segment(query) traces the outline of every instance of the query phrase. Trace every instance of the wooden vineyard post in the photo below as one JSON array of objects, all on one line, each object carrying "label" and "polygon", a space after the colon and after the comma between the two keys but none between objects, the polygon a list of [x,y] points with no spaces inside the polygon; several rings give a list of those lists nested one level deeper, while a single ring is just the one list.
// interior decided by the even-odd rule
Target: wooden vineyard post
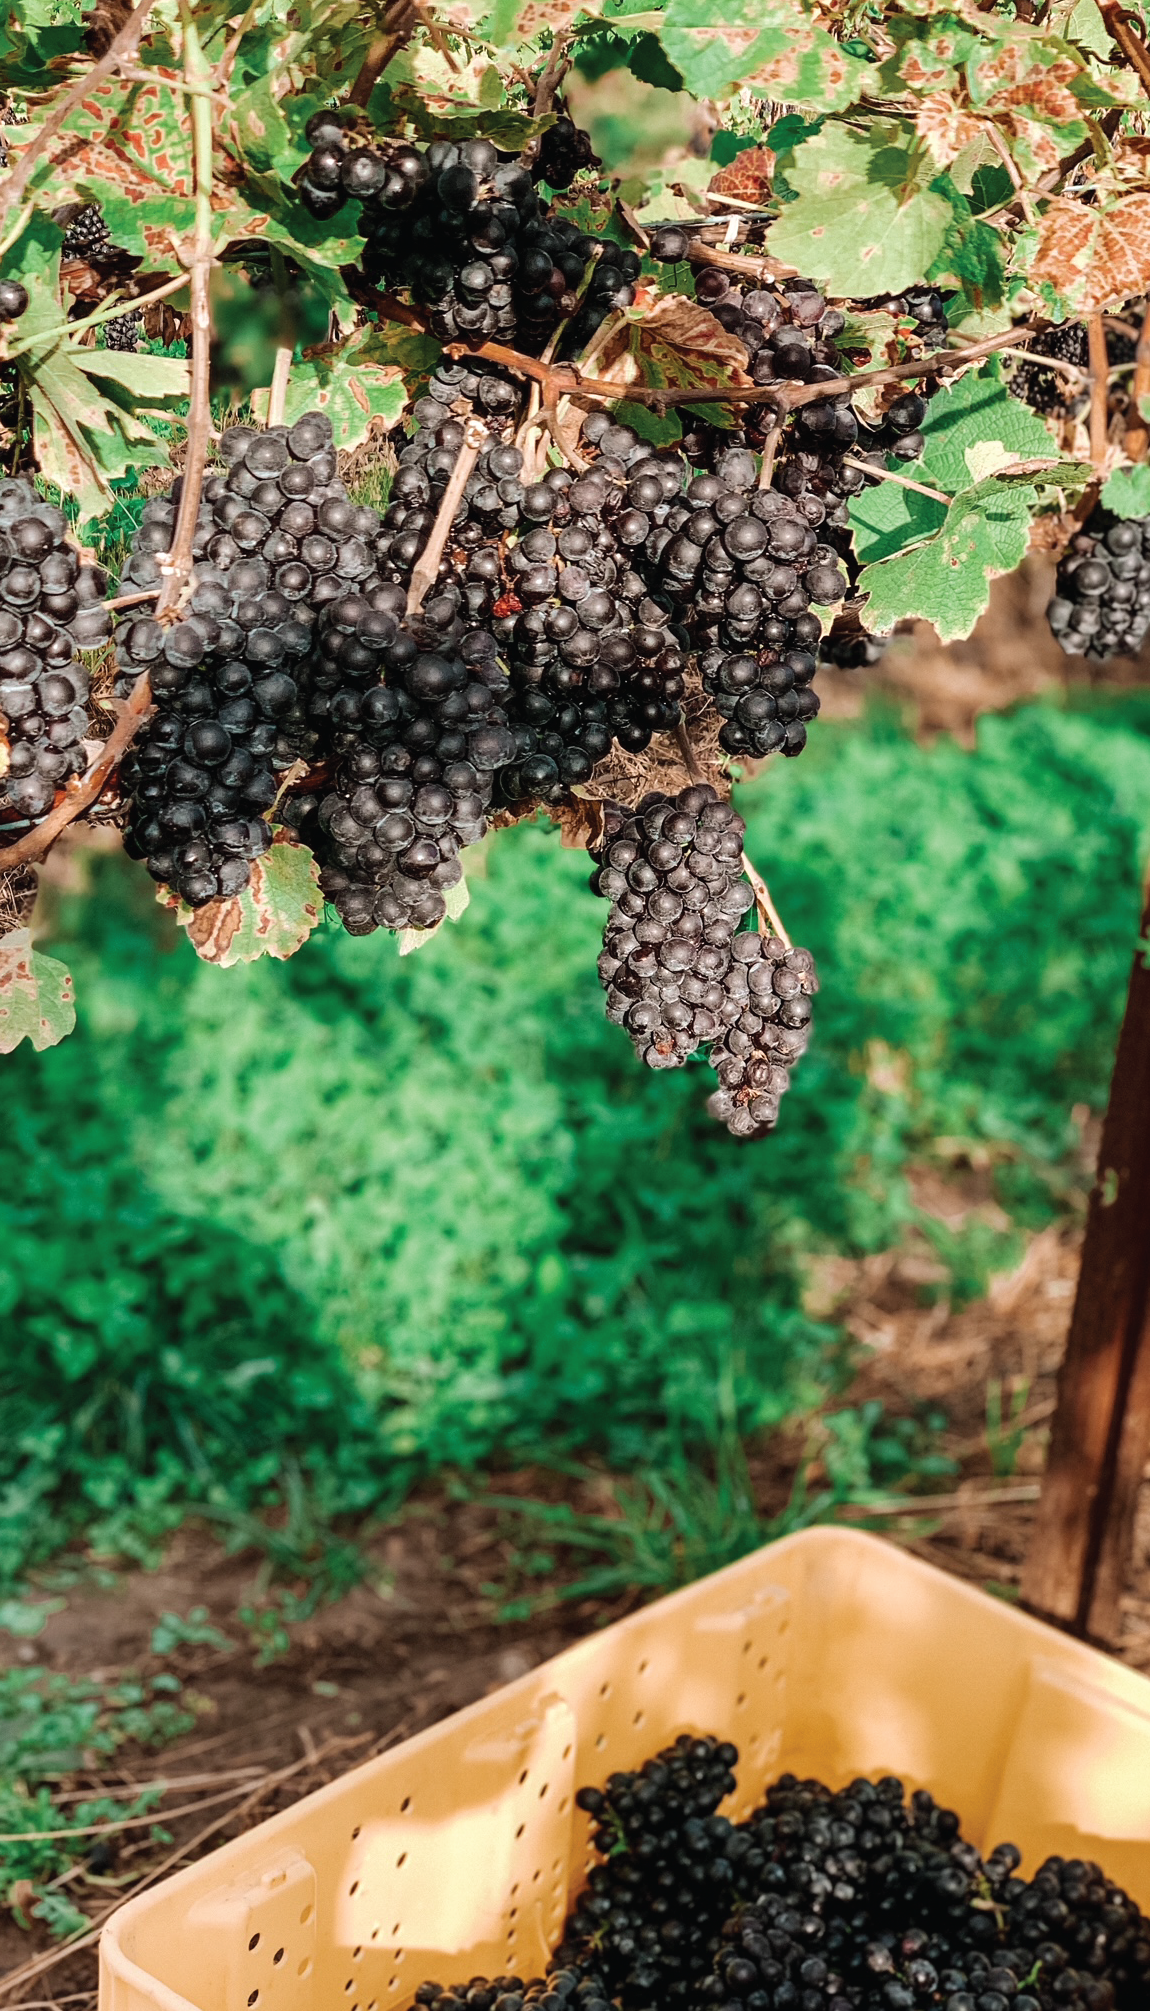
[{"label": "wooden vineyard post", "polygon": [[[1150,973],[1141,944],[1135,954],[1088,1216],[1078,1288],[1062,1367],[1048,1462],[1035,1531],[1022,1578],[1022,1600],[1032,1611],[1099,1641],[1114,1641],[1119,1631],[1120,1601],[1130,1560],[1138,1488],[1150,1449]],[[1150,933],[1150,904],[1142,920],[1143,944]]]}]

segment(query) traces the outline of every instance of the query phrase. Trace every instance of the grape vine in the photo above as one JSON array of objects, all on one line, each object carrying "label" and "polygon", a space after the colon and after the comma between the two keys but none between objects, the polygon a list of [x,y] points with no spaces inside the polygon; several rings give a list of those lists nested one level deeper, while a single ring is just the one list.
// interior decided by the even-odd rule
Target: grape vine
[{"label": "grape vine", "polygon": [[[11,22],[0,40],[0,451],[0,887],[25,919],[29,870],[77,817],[116,824],[205,958],[293,954],[328,903],[352,934],[390,928],[406,952],[463,911],[467,850],[492,826],[544,813],[587,846],[610,911],[600,969],[609,1011],[655,1068],[706,1059],[719,1078],[709,1108],[739,1138],[767,1132],[810,1033],[814,958],[791,945],[729,798],[749,766],[801,754],[818,713],[819,664],[865,671],[899,624],[930,620],[944,641],[970,634],[994,579],[1038,543],[1058,561],[1049,624],[1067,650],[1096,658],[1137,649],[1150,627],[1150,192],[1143,98],[1150,62],[1140,18],[1052,4],[975,13],[956,35],[945,7],[885,0],[845,28],[803,0],[666,0],[634,19],[612,5],[433,9],[394,3],[377,21],[341,0],[299,11],[263,0],[238,19],[216,0],[159,15],[143,0],[94,55],[84,26]],[[715,111],[711,160],[683,152],[623,191],[578,120],[578,76],[605,59],[647,72],[656,45],[662,79]],[[237,395],[222,375],[218,303],[224,283],[279,314],[263,381]],[[131,535],[115,549],[100,526],[131,489]],[[355,486],[364,450],[386,476],[368,502]]]}]

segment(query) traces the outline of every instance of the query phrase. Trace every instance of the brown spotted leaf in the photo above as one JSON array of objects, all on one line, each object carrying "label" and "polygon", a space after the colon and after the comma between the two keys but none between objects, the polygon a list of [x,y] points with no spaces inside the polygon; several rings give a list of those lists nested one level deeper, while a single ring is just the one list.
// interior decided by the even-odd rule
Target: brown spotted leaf
[{"label": "brown spotted leaf", "polygon": [[743,344],[702,305],[670,293],[650,303],[642,291],[633,308],[625,311],[616,335],[603,353],[602,373],[623,385],[639,382],[653,387],[666,388],[699,385],[701,400],[712,390],[751,382],[747,372],[748,354]]},{"label": "brown spotted leaf", "polygon": [[1033,284],[1049,286],[1077,314],[1116,307],[1150,289],[1150,193],[1134,193],[1123,196],[1108,205],[1090,208],[1067,197],[1052,199],[1030,244],[1033,248],[1022,267]]},{"label": "brown spotted leaf", "polygon": [[710,183],[710,192],[739,202],[760,206],[770,201],[776,156],[768,147],[755,146],[743,150],[729,163],[717,171]]},{"label": "brown spotted leaf", "polygon": [[38,1052],[60,1043],[76,1026],[72,976],[62,963],[33,950],[31,933],[26,927],[14,929],[0,938],[0,1054],[9,1054],[26,1038]]},{"label": "brown spotted leaf", "polygon": [[269,851],[252,863],[250,885],[238,896],[216,900],[193,910],[166,888],[158,889],[157,899],[172,911],[202,959],[226,968],[267,955],[283,961],[295,953],[318,924],[321,904],[316,863],[310,849],[278,834]]}]

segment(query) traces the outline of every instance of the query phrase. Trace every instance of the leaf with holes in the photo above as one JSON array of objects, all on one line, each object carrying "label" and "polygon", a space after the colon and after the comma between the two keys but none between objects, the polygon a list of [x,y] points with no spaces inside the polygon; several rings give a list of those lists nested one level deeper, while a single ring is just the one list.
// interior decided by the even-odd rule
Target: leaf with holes
[{"label": "leaf with holes", "polygon": [[844,109],[856,101],[869,64],[837,43],[816,21],[800,0],[730,0],[730,4],[716,7],[715,0],[670,0],[658,33],[667,57],[696,98],[722,99],[746,88],[780,103],[813,105],[824,111]]},{"label": "leaf with holes", "polygon": [[[331,420],[335,446],[344,452],[361,445],[378,421],[377,430],[388,430],[397,423],[409,400],[401,370],[395,362],[378,360],[371,354],[375,330],[365,327],[341,345],[326,345],[293,366],[286,391],[285,420],[290,425],[306,411],[319,410]],[[266,389],[253,393],[252,406],[256,418],[266,423],[269,393]],[[431,361],[438,352],[438,346],[419,336],[413,339],[426,347]]]},{"label": "leaf with holes", "polygon": [[989,603],[990,579],[1016,569],[1026,552],[1031,515],[1039,500],[1034,486],[989,480],[968,488],[954,498],[937,533],[898,554],[864,566],[858,581],[858,593],[868,596],[863,618],[873,633],[889,633],[900,620],[923,619],[933,623],[943,643],[966,638]]},{"label": "leaf with holes", "polygon": [[875,121],[867,135],[839,125],[826,126],[795,149],[786,177],[796,196],[767,233],[767,251],[819,282],[834,298],[859,298],[898,291],[919,281],[942,251],[955,214],[951,202],[932,183],[934,165],[924,157],[912,131],[899,123]]},{"label": "leaf with holes", "polygon": [[238,896],[212,901],[199,908],[192,909],[166,888],[159,888],[156,899],[172,910],[201,958],[226,968],[267,955],[282,961],[294,955],[320,921],[321,901],[316,860],[308,848],[278,833],[270,849],[252,863],[250,885]]},{"label": "leaf with holes", "polygon": [[1110,476],[1103,487],[1099,499],[1102,506],[1121,518],[1150,517],[1150,463],[1141,463],[1116,469]]},{"label": "leaf with holes", "polygon": [[72,976],[63,963],[34,951],[30,930],[21,927],[0,938],[0,1054],[9,1054],[25,1039],[39,1052],[56,1045],[73,1031],[76,1020]]}]

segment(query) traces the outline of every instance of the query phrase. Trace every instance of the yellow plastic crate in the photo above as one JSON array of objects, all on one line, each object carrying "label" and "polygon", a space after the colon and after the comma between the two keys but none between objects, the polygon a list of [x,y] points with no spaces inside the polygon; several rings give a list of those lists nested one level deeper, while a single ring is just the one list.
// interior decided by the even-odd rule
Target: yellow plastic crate
[{"label": "yellow plastic crate", "polygon": [[722,1811],[741,1819],[785,1769],[839,1786],[858,1774],[893,1773],[959,1811],[967,1838],[985,1849],[1008,1837],[1022,1848],[1028,1873],[1050,1852],[1095,1858],[1150,1911],[1150,1681],[871,1536],[820,1528],[786,1539],[578,1644],[510,1686],[348,1774],[127,1905],[110,1920],[101,1943],[100,2011],[400,2011],[425,1976],[453,1982],[480,1973],[540,1974],[588,1867],[588,1819],[574,1807],[575,1788],[636,1765],[681,1732],[725,1734],[739,1746],[738,1789]]}]

